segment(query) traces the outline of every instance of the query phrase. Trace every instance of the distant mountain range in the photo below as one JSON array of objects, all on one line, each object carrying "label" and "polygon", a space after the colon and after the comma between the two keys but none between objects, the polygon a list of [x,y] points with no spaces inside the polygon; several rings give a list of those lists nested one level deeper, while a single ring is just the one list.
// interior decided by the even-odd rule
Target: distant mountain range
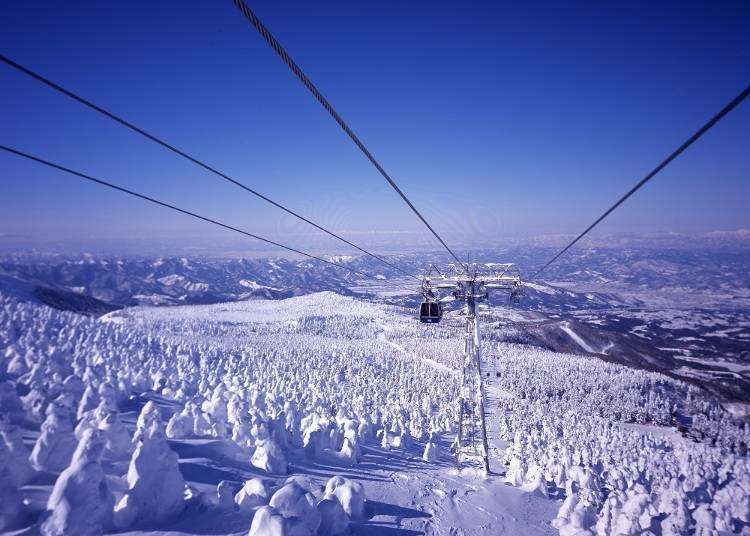
[{"label": "distant mountain range", "polygon": [[[571,250],[537,279],[525,282],[525,297],[520,305],[509,307],[506,294],[493,294],[485,334],[563,352],[587,353],[632,366],[659,370],[700,383],[727,399],[750,400],[750,270],[750,248],[727,248],[690,250],[663,248],[596,248]],[[0,258],[0,291],[61,309],[97,316],[132,305],[156,305],[205,304],[256,299],[278,299],[325,290],[414,307],[420,299],[417,282],[402,275],[401,271],[419,275],[428,263],[446,264],[447,260],[441,253],[389,255],[399,272],[370,258],[350,256],[330,257],[333,261],[373,275],[367,279],[322,262],[279,258],[247,259],[185,257],[127,257],[8,255]],[[472,262],[517,261],[523,275],[533,274],[556,250],[546,247],[471,251]],[[459,314],[449,302],[446,309]]]},{"label": "distant mountain range", "polygon": [[142,304],[157,305],[204,304],[262,298],[277,299],[324,290],[332,290],[342,294],[351,294],[349,287],[354,281],[347,273],[319,262],[297,262],[284,259],[241,260],[229,259],[196,259],[181,257],[142,259],[124,258],[103,258],[86,256],[72,259],[40,259],[30,262],[21,257],[7,258],[0,262],[0,274],[43,288],[47,294],[58,293],[67,296],[71,294],[92,298],[115,308]]}]

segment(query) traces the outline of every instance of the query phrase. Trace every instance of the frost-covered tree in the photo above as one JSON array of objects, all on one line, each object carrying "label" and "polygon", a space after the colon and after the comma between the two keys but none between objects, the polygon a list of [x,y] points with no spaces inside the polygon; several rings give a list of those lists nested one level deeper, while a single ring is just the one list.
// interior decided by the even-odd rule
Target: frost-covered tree
[{"label": "frost-covered tree", "polygon": [[55,483],[47,504],[48,515],[41,525],[41,533],[45,536],[62,536],[73,534],[84,536],[100,534],[111,525],[114,497],[108,487],[100,462],[105,443],[102,433],[96,429],[89,429],[84,432],[73,456],[70,466],[62,472]]},{"label": "frost-covered tree", "polygon": [[150,523],[161,523],[176,517],[184,509],[184,500],[185,482],[179,470],[177,454],[167,444],[157,412],[149,402],[142,410],[138,420],[139,430],[139,442],[132,456],[127,474],[128,489],[116,506],[114,512],[114,525],[119,528],[144,525]]},{"label": "frost-covered tree", "polygon": [[41,433],[35,444],[30,456],[30,460],[35,469],[61,473],[69,464],[77,445],[69,410],[65,407],[58,404],[49,404],[47,412],[47,416],[41,427]]}]

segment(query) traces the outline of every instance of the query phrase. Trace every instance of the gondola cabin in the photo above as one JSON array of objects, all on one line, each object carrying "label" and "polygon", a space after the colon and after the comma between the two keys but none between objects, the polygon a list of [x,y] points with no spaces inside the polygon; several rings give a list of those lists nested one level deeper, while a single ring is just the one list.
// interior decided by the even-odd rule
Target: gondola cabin
[{"label": "gondola cabin", "polygon": [[426,323],[437,323],[441,320],[443,311],[440,303],[436,301],[423,301],[420,306],[420,313],[419,317],[421,322]]}]

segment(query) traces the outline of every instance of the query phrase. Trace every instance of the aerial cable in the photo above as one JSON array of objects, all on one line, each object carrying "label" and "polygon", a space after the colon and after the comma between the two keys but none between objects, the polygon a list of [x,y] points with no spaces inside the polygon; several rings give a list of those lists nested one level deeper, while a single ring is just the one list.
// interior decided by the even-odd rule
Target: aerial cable
[{"label": "aerial cable", "polygon": [[463,270],[464,266],[461,261],[412,203],[363,143],[345,122],[329,102],[305,74],[263,24],[252,10],[241,0],[233,0],[234,4],[243,14],[290,69],[338,124],[408,206],[456,261]]},{"label": "aerial cable", "polygon": [[[92,182],[121,192],[198,219],[278,247],[333,266],[347,270],[353,273],[370,279],[372,276],[358,270],[280,243],[243,230],[179,207],[171,204],[89,175],[83,173],[4,145],[0,145],[0,149],[13,154]],[[399,287],[412,293],[414,289]]]},{"label": "aerial cable", "polygon": [[394,264],[375,254],[370,252],[335,233],[310,220],[229,176],[222,172],[124,119],[31,70],[0,54],[0,61],[76,101],[156,143],[223,179],[235,185],[312,226],[377,260],[387,265],[397,271],[419,281],[419,278],[405,271]]},{"label": "aerial cable", "polygon": [[535,278],[567,251],[626,200],[681,154],[691,145],[700,138],[721,120],[725,116],[734,109],[746,98],[750,95],[750,85],[737,96],[679,147],[608,209],[588,227],[533,275],[531,279]]}]

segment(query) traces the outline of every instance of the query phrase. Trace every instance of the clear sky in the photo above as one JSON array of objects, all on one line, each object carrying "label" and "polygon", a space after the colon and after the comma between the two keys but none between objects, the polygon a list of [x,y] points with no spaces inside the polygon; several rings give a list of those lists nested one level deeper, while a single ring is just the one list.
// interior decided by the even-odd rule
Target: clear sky
[{"label": "clear sky", "polygon": [[[489,245],[499,237],[579,232],[750,82],[750,2],[254,2],[250,5],[416,204],[446,237],[478,236]],[[0,49],[2,53],[141,126],[354,241],[379,244],[434,243],[395,193],[229,1],[51,1],[4,2],[0,10]],[[301,223],[10,68],[0,64],[0,142],[300,247],[313,242],[320,251],[331,245]],[[0,154],[0,235],[37,241],[97,238],[114,242],[158,237],[178,244],[223,237],[226,233],[6,154]],[[745,103],[606,222],[600,232],[708,231],[750,228],[750,102]]]}]

